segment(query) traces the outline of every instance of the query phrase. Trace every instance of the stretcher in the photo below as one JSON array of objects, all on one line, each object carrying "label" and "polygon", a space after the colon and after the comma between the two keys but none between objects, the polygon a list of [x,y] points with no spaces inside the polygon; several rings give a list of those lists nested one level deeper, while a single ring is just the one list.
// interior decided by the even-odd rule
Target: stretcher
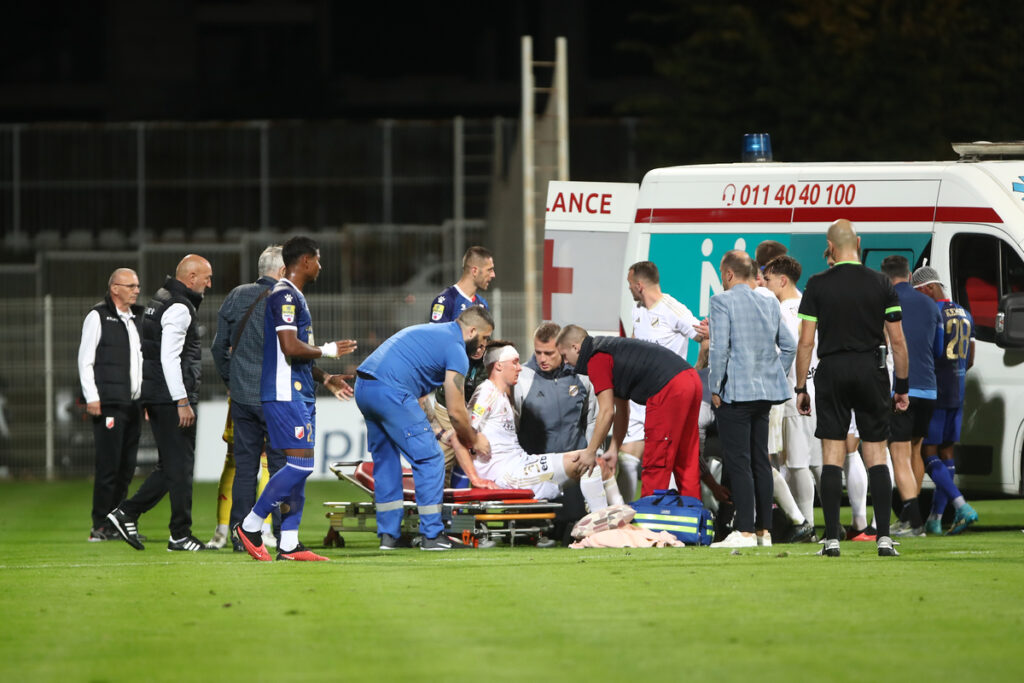
[{"label": "stretcher", "polygon": [[[561,504],[535,499],[530,489],[466,489],[444,489],[442,513],[447,533],[468,546],[489,546],[503,540],[513,546],[517,543],[527,543],[545,547],[555,544],[547,537],[553,528],[555,515]],[[344,533],[377,532],[373,496],[374,486],[372,462],[362,462],[350,473],[345,470],[352,467],[335,462],[329,469],[341,480],[351,483],[370,497],[370,501],[325,501],[330,527],[324,539],[325,547],[345,547]],[[411,469],[403,468],[403,514],[401,530],[403,534],[418,535],[419,518]]]}]

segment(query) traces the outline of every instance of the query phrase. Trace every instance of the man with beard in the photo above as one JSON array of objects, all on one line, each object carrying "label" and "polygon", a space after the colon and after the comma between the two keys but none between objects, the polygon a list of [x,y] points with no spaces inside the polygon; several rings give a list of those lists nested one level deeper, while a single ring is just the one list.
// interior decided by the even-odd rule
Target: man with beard
[{"label": "man with beard", "polygon": [[357,369],[356,402],[365,419],[367,430],[367,445],[374,463],[376,518],[381,550],[398,548],[403,514],[402,455],[411,463],[415,482],[423,550],[449,550],[453,545],[443,533],[442,510],[444,457],[437,439],[443,431],[435,419],[431,424],[420,405],[420,399],[439,386],[444,386],[446,406],[453,429],[462,445],[486,456],[491,452],[485,438],[471,427],[466,406],[465,377],[469,367],[469,357],[488,342],[495,326],[493,319],[484,306],[474,305],[462,312],[454,322],[417,325],[403,329],[385,341]]}]

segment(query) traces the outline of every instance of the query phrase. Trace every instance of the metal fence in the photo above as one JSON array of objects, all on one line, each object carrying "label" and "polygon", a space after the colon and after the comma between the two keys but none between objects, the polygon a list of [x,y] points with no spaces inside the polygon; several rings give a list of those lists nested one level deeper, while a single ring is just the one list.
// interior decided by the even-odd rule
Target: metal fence
[{"label": "metal fence", "polygon": [[[513,196],[517,119],[455,119],[431,121],[221,122],[200,123],[34,124],[0,126],[0,316],[0,476],[87,476],[92,470],[91,430],[78,407],[77,348],[83,316],[101,296],[109,274],[117,267],[132,267],[139,273],[144,297],[153,293],[186,252],[202,253],[214,267],[214,285],[200,312],[210,345],[219,304],[234,285],[255,279],[255,260],[264,247],[294,234],[309,234],[320,242],[324,271],[309,293],[319,339],[356,337],[361,345],[357,361],[401,326],[425,320],[430,298],[457,278],[462,249],[471,244],[521,244],[521,240],[500,239],[514,209],[495,195]],[[571,122],[572,177],[582,180],[635,181],[652,162],[637,151],[639,122],[629,119]],[[515,276],[503,268],[515,255],[498,249],[496,290],[487,295],[499,319],[498,335],[525,344],[525,302]],[[204,399],[224,393],[208,357],[204,363]]]},{"label": "metal fence", "polygon": [[[49,294],[40,303],[33,299],[0,299],[0,315],[5,323],[0,339],[0,455],[0,478],[78,477],[91,475],[94,452],[91,425],[80,403],[77,357],[82,321],[99,297],[56,297]],[[328,364],[340,371],[350,372],[387,337],[405,326],[426,321],[435,289],[378,294],[318,295],[313,286],[309,291],[309,301],[318,340],[355,338],[359,343],[359,352]],[[215,332],[217,312],[226,295],[219,293],[207,296],[198,311],[203,339],[203,380],[200,400],[226,399],[226,390],[214,367],[209,349]],[[499,335],[524,345],[530,335],[523,325],[524,296],[496,291],[489,293]],[[155,459],[151,434],[144,426],[141,451]]]}]

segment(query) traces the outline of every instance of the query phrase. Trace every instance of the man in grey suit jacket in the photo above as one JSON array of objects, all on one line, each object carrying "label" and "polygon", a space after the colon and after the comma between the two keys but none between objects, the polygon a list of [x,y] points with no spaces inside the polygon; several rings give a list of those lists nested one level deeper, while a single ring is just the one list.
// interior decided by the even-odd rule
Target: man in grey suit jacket
[{"label": "man in grey suit jacket", "polygon": [[710,298],[710,383],[723,452],[723,461],[736,510],[733,533],[712,547],[751,547],[771,545],[770,527],[773,493],[772,472],[767,448],[769,412],[772,405],[787,400],[792,392],[785,373],[795,357],[796,340],[783,322],[777,300],[756,294],[756,267],[745,252],[733,249],[724,256],[720,267],[724,291]]}]

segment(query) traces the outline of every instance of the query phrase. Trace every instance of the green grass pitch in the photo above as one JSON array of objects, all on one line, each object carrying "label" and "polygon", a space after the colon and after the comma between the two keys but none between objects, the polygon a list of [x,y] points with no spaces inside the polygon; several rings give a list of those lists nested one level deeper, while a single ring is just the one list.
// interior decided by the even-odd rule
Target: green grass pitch
[{"label": "green grass pitch", "polygon": [[[91,487],[88,482],[0,482],[0,681],[745,681],[804,680],[855,681],[1021,680],[1024,615],[1024,504],[1020,499],[977,502],[981,523],[961,536],[905,540],[900,558],[877,558],[873,544],[843,542],[841,559],[815,557],[816,545],[781,546],[738,553],[704,548],[631,550],[503,549],[433,553],[410,550],[381,553],[371,535],[347,534],[347,548],[326,550],[330,563],[259,563],[227,550],[193,553],[166,553],[167,501],[140,519],[141,531],[151,539],[142,553],[121,542],[86,543]],[[341,482],[310,482],[301,538],[310,546],[319,546],[327,528],[322,501],[353,498]],[[194,492],[195,533],[205,541],[214,528],[215,486],[201,483]]]}]

